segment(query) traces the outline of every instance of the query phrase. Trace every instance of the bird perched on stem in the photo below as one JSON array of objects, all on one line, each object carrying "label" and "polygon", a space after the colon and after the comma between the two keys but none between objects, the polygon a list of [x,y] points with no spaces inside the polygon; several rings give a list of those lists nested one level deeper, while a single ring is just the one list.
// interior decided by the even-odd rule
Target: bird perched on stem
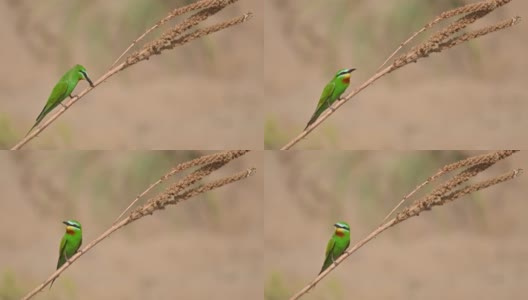
[{"label": "bird perched on stem", "polygon": [[[66,226],[66,231],[61,241],[59,251],[59,256],[56,270],[58,269],[76,253],[82,244],[82,229],[81,225],[78,221],[74,220],[62,221]],[[54,282],[56,278],[50,283],[50,289]]]},{"label": "bird perched on stem", "polygon": [[74,98],[71,94],[80,80],[87,80],[92,88],[94,86],[87,74],[86,69],[81,65],[76,65],[65,73],[60,79],[53,89],[48,99],[46,104],[36,119],[35,124],[31,128],[26,135],[34,129],[42,120],[42,119],[58,105],[60,104],[64,106],[61,102],[67,97]]},{"label": "bird perched on stem", "polygon": [[353,68],[348,69],[343,69],[338,71],[334,77],[325,87],[321,95],[315,111],[305,128],[305,130],[313,123],[314,123],[321,114],[328,108],[342,95],[349,85],[350,81],[351,73],[352,72],[357,69]]},{"label": "bird perched on stem", "polygon": [[329,241],[326,248],[325,256],[325,260],[319,275],[325,270],[346,251],[350,244],[350,226],[345,222],[339,222],[334,225],[335,230],[333,235]]}]

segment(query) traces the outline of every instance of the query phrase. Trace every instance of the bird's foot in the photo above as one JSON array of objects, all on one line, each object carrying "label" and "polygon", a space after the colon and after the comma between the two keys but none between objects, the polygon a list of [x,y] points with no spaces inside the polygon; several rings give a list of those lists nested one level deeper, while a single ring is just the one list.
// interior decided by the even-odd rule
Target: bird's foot
[{"label": "bird's foot", "polygon": [[62,102],[59,104],[65,108],[67,108],[67,106],[63,103]]},{"label": "bird's foot", "polygon": [[76,95],[71,95],[70,93],[69,97],[72,99],[78,96]]}]

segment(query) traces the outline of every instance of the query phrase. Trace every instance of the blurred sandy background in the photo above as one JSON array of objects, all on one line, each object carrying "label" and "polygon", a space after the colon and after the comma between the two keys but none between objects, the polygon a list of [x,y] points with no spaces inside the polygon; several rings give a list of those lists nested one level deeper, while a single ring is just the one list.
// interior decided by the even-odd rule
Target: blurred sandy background
[{"label": "blurred sandy background", "polygon": [[[110,149],[262,149],[263,118],[261,93],[263,37],[262,25],[264,20],[260,0],[245,0],[233,5],[206,21],[202,26],[211,25],[253,10],[254,16],[250,21],[171,50],[125,70],[91,92],[25,148]],[[74,1],[66,0],[50,1],[9,0],[0,2],[0,11],[2,44],[0,54],[0,148],[7,148],[24,136],[43,107],[54,85],[63,73],[77,63],[84,65],[93,81],[99,78],[126,47],[137,37],[174,8],[194,2],[189,0],[172,0]],[[158,36],[177,21],[173,20],[148,37],[147,42]],[[81,91],[88,86],[82,81],[74,93]]]},{"label": "blurred sandy background", "polygon": [[[528,177],[524,174],[516,179],[481,191],[408,220],[386,231],[350,257],[302,299],[323,299],[327,300],[360,299],[524,299],[528,291],[528,238],[526,234],[528,228],[526,194]],[[270,300],[286,299],[302,288],[318,274],[323,263],[326,244],[333,232],[332,224],[343,219],[351,224],[352,245],[370,233],[401,198],[443,165],[481,152],[339,152],[304,151],[302,152],[266,153],[264,249],[265,299]],[[471,181],[475,183],[517,168],[528,168],[528,152],[521,152],[495,165]]]},{"label": "blurred sandy background", "polygon": [[[257,168],[256,174],[249,178],[160,211],[135,222],[116,232],[78,260],[57,279],[49,292],[47,288],[34,299],[261,299],[263,282],[261,263],[262,259],[263,158],[260,152],[251,152],[227,165],[212,176],[209,180],[218,179],[253,166]],[[177,164],[207,153],[199,152],[54,152],[9,153],[0,151],[0,180],[2,223],[0,234],[0,299],[17,299],[48,277],[55,269],[58,256],[58,246],[64,231],[63,219],[75,218],[82,222],[85,246],[106,230],[123,209],[150,184]]]},{"label": "blurred sandy background", "polygon": [[[528,40],[526,36],[528,22],[522,20],[519,24],[509,29],[491,34],[412,64],[384,77],[341,108],[298,145],[294,149],[325,148],[360,149],[489,149],[514,147],[521,148],[528,147],[525,131],[528,125],[525,113],[528,109],[526,82]],[[389,54],[406,38],[443,11],[474,1],[396,0],[334,0],[294,1],[272,0],[263,2],[266,16],[264,31],[265,91],[268,107],[266,112],[265,141],[267,149],[277,149],[301,132],[314,111],[323,87],[340,68],[355,67],[349,91],[372,75]],[[528,2],[517,0],[495,11],[469,28],[476,29],[518,15],[526,17],[523,13],[528,11]]]}]

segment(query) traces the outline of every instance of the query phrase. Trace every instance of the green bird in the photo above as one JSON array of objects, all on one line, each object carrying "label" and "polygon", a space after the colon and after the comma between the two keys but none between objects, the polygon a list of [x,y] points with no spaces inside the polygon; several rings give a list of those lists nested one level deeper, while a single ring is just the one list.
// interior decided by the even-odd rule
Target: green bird
[{"label": "green bird", "polygon": [[329,241],[327,245],[325,256],[325,260],[321,270],[319,274],[320,274],[336,261],[346,250],[350,244],[350,226],[345,222],[339,222],[335,224],[334,223],[335,231],[332,237]]},{"label": "green bird", "polygon": [[[66,232],[63,237],[60,244],[59,255],[57,266],[57,270],[70,258],[76,253],[82,244],[82,229],[81,225],[78,221],[74,220],[62,221],[66,226]],[[52,285],[56,278],[50,283],[50,290]]]},{"label": "green bird", "polygon": [[48,99],[46,104],[41,112],[36,119],[36,122],[26,135],[30,132],[41,122],[43,118],[65,99],[67,97],[74,98],[71,94],[75,88],[79,81],[84,79],[88,81],[91,87],[95,86],[89,78],[87,74],[86,69],[81,65],[76,65],[65,73],[58,82],[53,89]]},{"label": "green bird", "polygon": [[321,95],[315,111],[305,128],[305,130],[313,123],[317,120],[318,117],[338,99],[344,92],[350,84],[350,73],[357,69],[352,68],[350,69],[343,69],[338,71],[334,77],[325,87]]}]

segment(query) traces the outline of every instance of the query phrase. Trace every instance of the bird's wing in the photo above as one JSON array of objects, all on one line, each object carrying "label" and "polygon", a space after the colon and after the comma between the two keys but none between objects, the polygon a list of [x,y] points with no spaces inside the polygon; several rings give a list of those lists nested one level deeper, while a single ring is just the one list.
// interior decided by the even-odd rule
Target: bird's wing
[{"label": "bird's wing", "polygon": [[320,114],[330,106],[330,99],[333,93],[335,88],[335,84],[331,81],[330,83],[326,85],[322,93],[316,109],[306,126],[305,129],[307,128],[316,121]]},{"label": "bird's wing", "polygon": [[35,123],[31,128],[26,134],[26,136],[37,126],[48,113],[52,110],[63,100],[67,97],[68,85],[65,81],[61,80],[56,84],[45,105],[41,112],[36,119]]},{"label": "bird's wing", "polygon": [[328,102],[333,93],[335,89],[335,85],[332,81],[325,86],[325,87],[322,93],[316,109],[316,112],[324,106],[322,105],[329,104]]},{"label": "bird's wing", "polygon": [[68,245],[68,241],[64,236],[61,241],[60,248],[59,257],[57,265],[57,269],[61,267],[65,262],[64,255],[64,253],[67,243]]},{"label": "bird's wing", "polygon": [[332,254],[336,244],[334,238],[331,238],[328,243],[327,246],[325,254],[325,260],[322,267],[320,272],[318,273],[320,274],[326,269],[333,263],[333,256]]},{"label": "bird's wing", "polygon": [[332,253],[336,243],[334,239],[332,238],[331,238],[328,243],[326,248],[325,257],[325,258],[329,258],[327,257]]},{"label": "bird's wing", "polygon": [[41,112],[35,121],[39,122],[54,108],[69,95],[67,95],[68,86],[67,82],[61,80],[56,84],[51,93],[46,104]]},{"label": "bird's wing", "polygon": [[60,244],[59,254],[62,255],[63,252],[65,248],[68,241],[67,240],[65,237],[63,237]]}]

